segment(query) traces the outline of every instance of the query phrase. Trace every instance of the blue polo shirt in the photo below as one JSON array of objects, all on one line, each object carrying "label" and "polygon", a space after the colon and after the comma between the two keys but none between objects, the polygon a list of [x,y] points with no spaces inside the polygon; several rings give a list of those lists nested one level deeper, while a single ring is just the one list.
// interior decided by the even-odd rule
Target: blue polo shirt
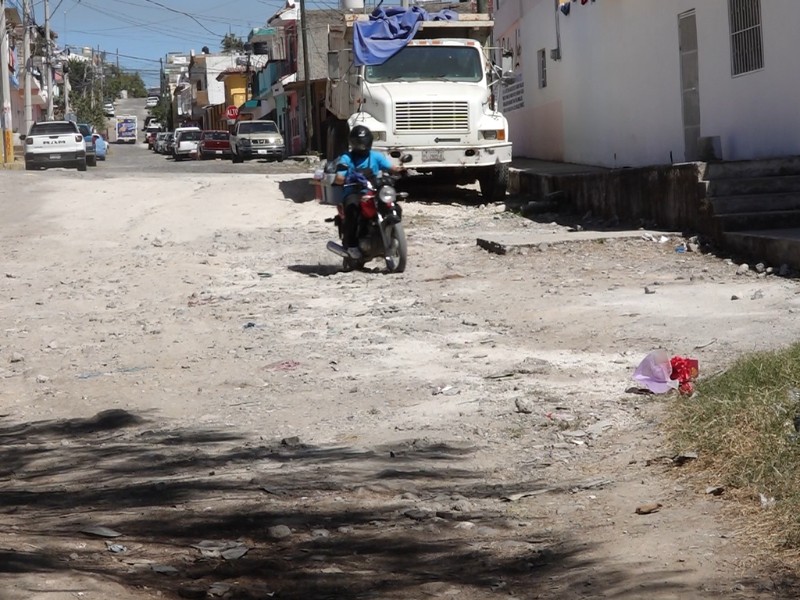
[{"label": "blue polo shirt", "polygon": [[352,172],[358,172],[368,168],[372,170],[373,174],[377,175],[381,171],[389,171],[393,166],[390,160],[383,154],[377,151],[371,150],[368,156],[357,162],[353,158],[350,152],[345,153],[338,159],[337,164],[342,164],[347,166],[347,171],[338,171],[339,174],[345,175]]}]

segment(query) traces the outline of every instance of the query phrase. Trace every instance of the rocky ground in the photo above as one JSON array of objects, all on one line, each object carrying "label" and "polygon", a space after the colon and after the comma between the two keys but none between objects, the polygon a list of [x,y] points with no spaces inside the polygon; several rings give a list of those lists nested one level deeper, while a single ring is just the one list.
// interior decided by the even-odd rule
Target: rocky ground
[{"label": "rocky ground", "polygon": [[[652,236],[553,242],[567,227],[518,217],[501,206],[475,206],[475,191],[417,189],[405,209],[411,259],[406,273],[343,272],[324,244],[333,237],[332,209],[312,202],[306,173],[248,173],[235,176],[200,172],[135,174],[109,167],[88,186],[86,177],[64,172],[2,174],[0,235],[2,346],[0,352],[0,599],[11,600],[190,598],[644,598],[795,598],[767,571],[741,532],[744,525],[722,515],[723,497],[713,497],[685,479],[658,431],[670,398],[627,393],[635,365],[654,348],[699,359],[702,375],[714,373],[744,352],[784,345],[798,339],[800,298],[795,280],[748,271],[713,255],[674,251],[682,238]],[[531,240],[532,246],[502,255],[486,252],[475,240],[504,234]]]}]

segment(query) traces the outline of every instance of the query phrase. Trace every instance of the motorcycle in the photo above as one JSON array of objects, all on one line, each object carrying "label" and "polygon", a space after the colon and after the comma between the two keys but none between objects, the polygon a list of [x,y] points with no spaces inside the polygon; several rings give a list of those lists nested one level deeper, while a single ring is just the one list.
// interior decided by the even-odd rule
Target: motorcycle
[{"label": "motorcycle", "polygon": [[[357,185],[345,185],[345,194],[356,193],[360,195],[357,233],[358,247],[361,253],[359,258],[352,257],[344,246],[332,241],[328,242],[326,249],[343,258],[343,265],[345,270],[361,269],[368,262],[376,258],[384,258],[388,273],[400,273],[404,271],[407,263],[407,242],[402,222],[402,208],[397,200],[408,198],[407,192],[397,192],[396,186],[399,176],[381,172],[377,175],[367,176]],[[337,206],[338,215],[325,221],[335,223],[341,241],[344,235],[345,204],[340,202]],[[336,165],[336,170],[346,169],[345,165]],[[325,170],[330,174],[333,169],[329,167]]]}]

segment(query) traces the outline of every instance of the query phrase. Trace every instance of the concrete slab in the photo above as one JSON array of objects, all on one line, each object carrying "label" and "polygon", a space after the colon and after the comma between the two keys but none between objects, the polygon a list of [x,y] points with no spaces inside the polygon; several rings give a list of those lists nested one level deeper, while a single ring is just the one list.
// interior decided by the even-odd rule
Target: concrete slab
[{"label": "concrete slab", "polygon": [[783,229],[755,230],[750,230],[738,232],[739,234],[749,236],[760,237],[769,239],[792,240],[800,240],[800,228],[785,228]]},{"label": "concrete slab", "polygon": [[552,245],[575,242],[614,239],[641,238],[659,240],[663,237],[671,238],[682,237],[681,233],[675,232],[648,230],[615,230],[611,231],[566,231],[544,232],[538,231],[514,233],[489,233],[478,235],[477,244],[488,251],[499,254],[506,254],[514,250],[525,248],[537,247],[543,244]]},{"label": "concrete slab", "polygon": [[605,172],[611,170],[603,167],[570,163],[557,162],[534,159],[520,158],[513,158],[510,168],[513,170],[542,175],[563,175]]}]

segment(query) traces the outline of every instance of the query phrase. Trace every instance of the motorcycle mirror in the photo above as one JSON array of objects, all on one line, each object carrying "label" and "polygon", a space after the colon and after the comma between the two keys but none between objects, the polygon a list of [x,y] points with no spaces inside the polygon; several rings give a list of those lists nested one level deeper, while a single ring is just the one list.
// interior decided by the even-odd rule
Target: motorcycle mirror
[{"label": "motorcycle mirror", "polygon": [[401,163],[407,163],[412,161],[413,159],[413,157],[409,154],[405,154],[400,158]]}]

